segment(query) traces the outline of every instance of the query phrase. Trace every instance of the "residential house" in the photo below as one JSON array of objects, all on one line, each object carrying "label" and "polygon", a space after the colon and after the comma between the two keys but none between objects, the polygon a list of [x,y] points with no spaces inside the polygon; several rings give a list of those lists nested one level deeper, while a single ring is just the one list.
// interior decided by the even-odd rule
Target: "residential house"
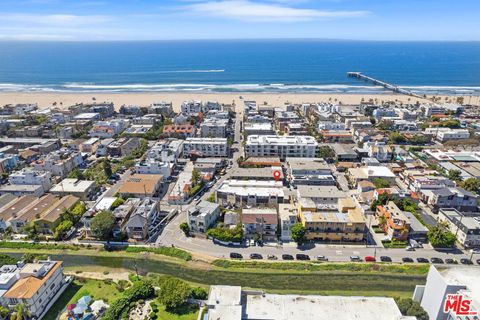
[{"label": "residential house", "polygon": [[244,237],[248,239],[252,239],[264,241],[277,241],[278,214],[276,208],[250,208],[252,209],[242,208],[241,219],[242,226],[244,233]]},{"label": "residential house", "polygon": [[220,207],[218,204],[209,202],[204,200],[200,200],[187,209],[187,220],[189,227],[192,232],[205,233],[210,228],[214,226],[220,215]]}]

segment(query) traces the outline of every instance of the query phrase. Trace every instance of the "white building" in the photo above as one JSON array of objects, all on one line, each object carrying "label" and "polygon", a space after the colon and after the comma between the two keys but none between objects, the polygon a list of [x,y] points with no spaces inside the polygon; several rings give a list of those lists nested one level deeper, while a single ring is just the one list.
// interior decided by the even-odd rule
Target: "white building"
[{"label": "white building", "polygon": [[292,241],[291,234],[291,229],[294,224],[298,221],[297,217],[298,213],[296,208],[294,204],[290,203],[281,203],[278,207],[278,214],[280,223],[279,227],[281,232],[280,240],[285,241]]},{"label": "white building", "polygon": [[470,138],[470,134],[468,130],[466,129],[450,129],[446,131],[442,131],[438,132],[437,137],[438,141],[443,142],[445,142],[451,140],[455,140],[468,139]]},{"label": "white building", "polygon": [[204,157],[227,157],[229,153],[228,143],[226,138],[186,138],[184,145],[184,155],[188,156],[191,154],[198,154]]},{"label": "white building", "polygon": [[[480,314],[480,269],[473,267],[461,267],[447,268],[443,270],[439,270],[432,264],[427,276],[426,284],[417,286],[414,293],[413,299],[419,302],[424,309],[428,314],[430,319],[441,320],[468,319],[477,319]],[[461,295],[464,300],[471,300],[470,310],[477,316],[471,315],[467,317],[463,316],[458,316],[453,312],[444,313],[444,308],[448,295]]]},{"label": "white building", "polygon": [[10,174],[9,179],[10,184],[15,185],[38,185],[42,186],[44,192],[47,192],[51,188],[52,184],[52,177],[51,172],[47,171],[38,171],[30,169],[24,169]]},{"label": "white building", "polygon": [[346,128],[346,124],[344,123],[328,121],[319,121],[317,125],[317,130],[320,131],[327,130],[325,131],[338,130],[345,130]]},{"label": "white building", "polygon": [[259,291],[242,291],[240,286],[229,286],[215,285],[210,287],[209,297],[207,303],[208,310],[207,315],[207,320],[265,320],[269,319],[282,320],[324,320],[339,319],[348,320],[352,319],[359,320],[370,320],[374,319],[383,320],[414,320],[416,317],[404,317],[401,313],[393,298],[377,297],[353,297],[310,295],[292,295],[270,294]]},{"label": "white building", "polygon": [[457,239],[463,246],[470,247],[476,247],[480,246],[480,216],[469,216],[464,213],[452,208],[447,208],[443,209],[440,209],[438,215],[438,220],[447,223],[451,232],[456,235]]},{"label": "white building", "polygon": [[235,180],[231,179],[229,180],[225,180],[217,190],[216,195],[217,203],[221,205],[252,206],[275,206],[280,203],[284,203],[285,194],[283,185],[281,181],[245,180]]},{"label": "white building", "polygon": [[203,123],[201,123],[200,128],[201,137],[221,138],[225,138],[227,134],[228,120],[224,119],[205,119]]},{"label": "white building", "polygon": [[5,265],[0,268],[0,286],[2,293],[0,300],[0,304],[6,307],[13,308],[20,303],[24,304],[28,312],[36,319],[42,318],[48,310],[62,294],[69,285],[63,273],[63,265],[61,261],[37,261],[39,262],[25,264],[21,263],[17,265]]},{"label": "white building", "polygon": [[34,169],[38,171],[46,171],[50,172],[53,176],[57,176],[63,178],[67,176],[72,170],[80,165],[83,161],[81,154],[77,152],[73,152],[70,150],[61,150],[59,151],[53,152],[38,160],[33,163]]},{"label": "white building", "polygon": [[100,121],[95,123],[89,133],[89,137],[106,138],[112,138],[117,135],[121,133],[127,127],[129,123],[127,120],[119,119],[113,119],[115,120],[104,121]]},{"label": "white building", "polygon": [[168,178],[171,174],[175,163],[169,162],[159,162],[152,158],[148,158],[144,160],[135,164],[135,172],[139,174],[161,174],[164,178]]},{"label": "white building", "polygon": [[247,141],[245,147],[245,152],[248,157],[266,157],[277,156],[283,159],[290,157],[307,157],[312,158],[316,157],[317,148],[318,144],[315,138],[310,136],[280,136],[270,135],[266,136],[252,135],[247,138]]},{"label": "white building", "polygon": [[244,126],[244,130],[245,134],[250,135],[270,135],[274,134],[273,126],[271,122],[253,122],[249,123],[245,123]]},{"label": "white building", "polygon": [[165,141],[160,141],[155,144],[147,153],[147,158],[154,159],[161,162],[173,163],[176,164],[178,159],[183,152],[183,148],[184,142],[183,140],[163,140]]},{"label": "white building", "polygon": [[191,231],[195,232],[204,233],[211,227],[213,226],[218,219],[220,215],[220,206],[217,204],[202,200],[195,204],[187,210],[187,221]]},{"label": "white building", "polygon": [[325,185],[325,186],[329,185],[333,186],[336,185],[336,181],[332,174],[332,172],[330,168],[322,159],[318,158],[310,159],[312,158],[286,158],[288,178],[292,184],[297,185]]}]

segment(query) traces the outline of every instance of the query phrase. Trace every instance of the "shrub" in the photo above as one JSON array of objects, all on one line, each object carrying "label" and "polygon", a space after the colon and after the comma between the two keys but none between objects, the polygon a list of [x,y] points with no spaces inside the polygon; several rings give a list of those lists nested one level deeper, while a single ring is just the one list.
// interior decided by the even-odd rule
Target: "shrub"
[{"label": "shrub", "polygon": [[180,307],[185,304],[192,291],[191,287],[185,282],[181,280],[174,278],[169,278],[168,280],[164,281],[158,292],[158,297],[160,302],[164,305],[167,310],[171,310]]},{"label": "shrub", "polygon": [[239,225],[232,229],[223,226],[209,229],[207,232],[207,236],[208,236],[221,241],[234,242],[241,242],[243,235],[243,231],[240,225]]},{"label": "shrub", "polygon": [[193,287],[191,294],[191,298],[201,300],[205,300],[208,298],[208,294],[205,289],[204,289],[201,287],[195,287],[194,289]]},{"label": "shrub", "polygon": [[52,244],[37,243],[19,242],[11,242],[3,241],[1,242],[0,243],[0,248],[15,249],[21,249],[44,250],[79,250],[78,246],[73,245],[61,244],[56,243]]},{"label": "shrub", "polygon": [[155,292],[153,285],[148,281],[139,281],[134,283],[132,287],[126,290],[121,297],[114,301],[106,312],[102,319],[103,320],[116,320],[126,312],[127,312],[127,320],[128,318],[129,307],[132,302],[135,302],[141,299],[147,299],[153,296]]}]

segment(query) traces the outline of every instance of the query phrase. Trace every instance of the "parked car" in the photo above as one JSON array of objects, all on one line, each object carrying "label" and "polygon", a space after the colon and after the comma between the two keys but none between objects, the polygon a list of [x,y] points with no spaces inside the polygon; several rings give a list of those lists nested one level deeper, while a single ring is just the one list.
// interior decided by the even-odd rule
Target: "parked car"
[{"label": "parked car", "polygon": [[429,260],[428,259],[419,257],[419,258],[416,259],[418,263],[429,263]]},{"label": "parked car", "polygon": [[323,255],[319,255],[318,257],[317,255],[317,260],[320,261],[328,261],[328,258],[327,257]]},{"label": "parked car", "polygon": [[402,262],[407,263],[413,263],[414,261],[412,258],[408,257],[404,257],[403,259],[402,257]]},{"label": "parked car", "polygon": [[431,262],[435,264],[442,264],[445,262],[440,258],[434,257],[430,259]]},{"label": "parked car", "polygon": [[458,261],[456,259],[448,258],[446,260],[445,258],[445,263],[448,264],[458,264]]},{"label": "parked car", "polygon": [[253,253],[251,254],[250,255],[250,259],[263,259],[263,256],[261,254]]},{"label": "parked car", "polygon": [[368,262],[376,262],[376,258],[373,256],[365,256],[365,261]]},{"label": "parked car", "polygon": [[278,259],[276,255],[267,255],[267,259],[270,260],[277,260]]},{"label": "parked car", "polygon": [[412,246],[408,246],[404,249],[407,251],[415,251],[415,248],[411,247]]},{"label": "parked car", "polygon": [[287,254],[282,254],[282,259],[285,260],[294,260],[294,259],[293,255]]},{"label": "parked car", "polygon": [[304,254],[296,254],[296,259],[299,260],[310,260],[310,257],[308,255]]},{"label": "parked car", "polygon": [[469,259],[465,258],[461,258],[463,259],[460,259],[460,263],[466,265],[471,265],[474,263]]},{"label": "parked car", "polygon": [[479,266],[480,264],[480,259],[477,259],[476,261]]},{"label": "parked car", "polygon": [[381,256],[380,259],[382,262],[392,262],[392,259],[390,257],[386,256]]},{"label": "parked car", "polygon": [[354,255],[352,256],[350,256],[350,261],[354,262],[358,262],[362,261],[361,257]]},{"label": "parked car", "polygon": [[232,252],[231,254],[230,252],[230,258],[235,259],[241,259],[244,257],[239,253]]}]

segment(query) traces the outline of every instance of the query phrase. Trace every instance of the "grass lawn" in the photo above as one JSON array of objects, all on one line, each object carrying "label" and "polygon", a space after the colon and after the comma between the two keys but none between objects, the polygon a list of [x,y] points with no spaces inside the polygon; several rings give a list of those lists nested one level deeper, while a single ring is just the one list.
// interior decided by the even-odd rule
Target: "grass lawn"
[{"label": "grass lawn", "polygon": [[107,283],[102,280],[84,279],[75,279],[56,302],[43,319],[48,320],[55,320],[65,308],[68,304],[75,303],[84,295],[90,295],[93,300],[101,299],[108,303],[113,301],[121,295],[114,283]]},{"label": "grass lawn", "polygon": [[159,306],[159,309],[157,313],[157,319],[164,320],[196,320],[198,316],[199,308],[196,306],[192,305],[188,305],[183,307],[179,308],[173,313],[166,311],[164,306]]}]

